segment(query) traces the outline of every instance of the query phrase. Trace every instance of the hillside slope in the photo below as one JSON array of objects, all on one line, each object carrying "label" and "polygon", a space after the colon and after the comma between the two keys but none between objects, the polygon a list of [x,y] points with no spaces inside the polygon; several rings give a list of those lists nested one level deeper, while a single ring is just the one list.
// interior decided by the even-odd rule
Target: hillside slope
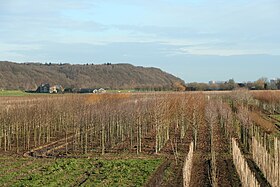
[{"label": "hillside slope", "polygon": [[184,83],[182,80],[157,68],[147,68],[135,66],[128,64],[118,64],[90,65],[53,64],[27,63],[17,63],[0,61],[0,89],[20,89],[24,90],[35,89],[42,83],[48,83],[52,85],[59,84],[66,88],[91,88],[100,87],[112,89],[150,88],[161,88],[170,89],[175,87],[179,83]]}]

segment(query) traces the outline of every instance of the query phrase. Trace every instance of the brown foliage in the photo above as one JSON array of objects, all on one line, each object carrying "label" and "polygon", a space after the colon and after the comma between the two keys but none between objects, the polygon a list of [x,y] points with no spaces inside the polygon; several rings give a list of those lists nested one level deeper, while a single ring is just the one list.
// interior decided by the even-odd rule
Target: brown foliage
[{"label": "brown foliage", "polygon": [[279,91],[254,91],[256,92],[252,92],[252,94],[254,98],[259,100],[263,102],[270,103],[268,104],[277,103],[279,104],[280,102],[280,96]]},{"label": "brown foliage", "polygon": [[128,93],[123,93],[115,94],[105,93],[103,94],[91,94],[86,97],[85,100],[86,103],[91,103],[91,104],[103,102],[111,102],[122,101],[130,98],[132,94]]},{"label": "brown foliage", "polygon": [[20,64],[8,62],[0,62],[0,89],[24,89],[26,90],[31,89],[35,90],[41,83],[48,83],[52,85],[60,84],[65,88],[97,88],[126,89],[140,88],[151,89],[170,89],[174,88],[174,83],[179,83],[183,85],[184,81],[172,75],[155,68],[147,68],[135,66],[128,64],[93,65],[81,65],[59,64],[44,64],[34,63]]},{"label": "brown foliage", "polygon": [[268,133],[271,133],[276,131],[274,124],[273,125],[270,121],[263,119],[265,118],[262,118],[260,113],[254,112],[250,112],[250,117],[255,124],[259,126]]}]

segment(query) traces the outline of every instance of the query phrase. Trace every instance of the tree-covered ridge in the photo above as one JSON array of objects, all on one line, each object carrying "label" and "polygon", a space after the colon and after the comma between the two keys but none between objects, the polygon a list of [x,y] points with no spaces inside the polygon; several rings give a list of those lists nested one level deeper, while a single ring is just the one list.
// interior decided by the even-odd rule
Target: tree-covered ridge
[{"label": "tree-covered ridge", "polygon": [[100,87],[112,89],[133,89],[137,88],[154,89],[171,89],[179,85],[177,83],[184,83],[182,80],[157,68],[150,68],[135,66],[128,64],[105,64],[101,65],[87,64],[79,64],[75,65],[69,64],[52,64],[48,63],[44,64],[38,63],[24,63],[0,62],[0,89],[21,89],[25,90],[30,89],[36,89],[36,87],[42,83],[48,83],[52,85],[59,84],[66,88],[66,87],[73,88],[89,88]]}]

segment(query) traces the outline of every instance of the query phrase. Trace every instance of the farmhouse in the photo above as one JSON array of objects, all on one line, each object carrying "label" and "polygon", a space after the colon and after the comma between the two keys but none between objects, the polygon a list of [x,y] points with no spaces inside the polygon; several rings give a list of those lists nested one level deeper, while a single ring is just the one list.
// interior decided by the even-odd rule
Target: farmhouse
[{"label": "farmhouse", "polygon": [[35,92],[38,93],[70,93],[104,93],[107,91],[103,88],[84,88],[76,89],[68,88],[64,89],[61,85],[56,85],[52,86],[51,87],[49,83],[44,83],[39,86]]},{"label": "farmhouse", "polygon": [[50,84],[46,83],[43,83],[45,84],[41,84],[37,89],[36,92],[39,93],[49,93],[50,91]]},{"label": "farmhouse", "polygon": [[64,92],[64,88],[60,85],[56,85],[51,87],[50,88],[49,93],[63,93]]},{"label": "farmhouse", "polygon": [[40,85],[35,92],[38,93],[62,93],[64,92],[64,88],[60,85],[49,86],[51,85],[48,83],[44,83]]}]

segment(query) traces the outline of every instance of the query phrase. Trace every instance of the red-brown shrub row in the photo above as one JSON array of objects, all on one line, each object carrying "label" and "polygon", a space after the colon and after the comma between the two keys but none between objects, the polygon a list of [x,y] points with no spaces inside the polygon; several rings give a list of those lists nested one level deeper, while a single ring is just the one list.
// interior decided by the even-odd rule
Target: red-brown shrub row
[{"label": "red-brown shrub row", "polygon": [[257,92],[252,92],[252,96],[259,101],[256,103],[258,104],[260,108],[264,110],[270,112],[268,113],[274,114],[275,112],[279,113],[280,111],[280,92],[278,91],[255,91]]}]

